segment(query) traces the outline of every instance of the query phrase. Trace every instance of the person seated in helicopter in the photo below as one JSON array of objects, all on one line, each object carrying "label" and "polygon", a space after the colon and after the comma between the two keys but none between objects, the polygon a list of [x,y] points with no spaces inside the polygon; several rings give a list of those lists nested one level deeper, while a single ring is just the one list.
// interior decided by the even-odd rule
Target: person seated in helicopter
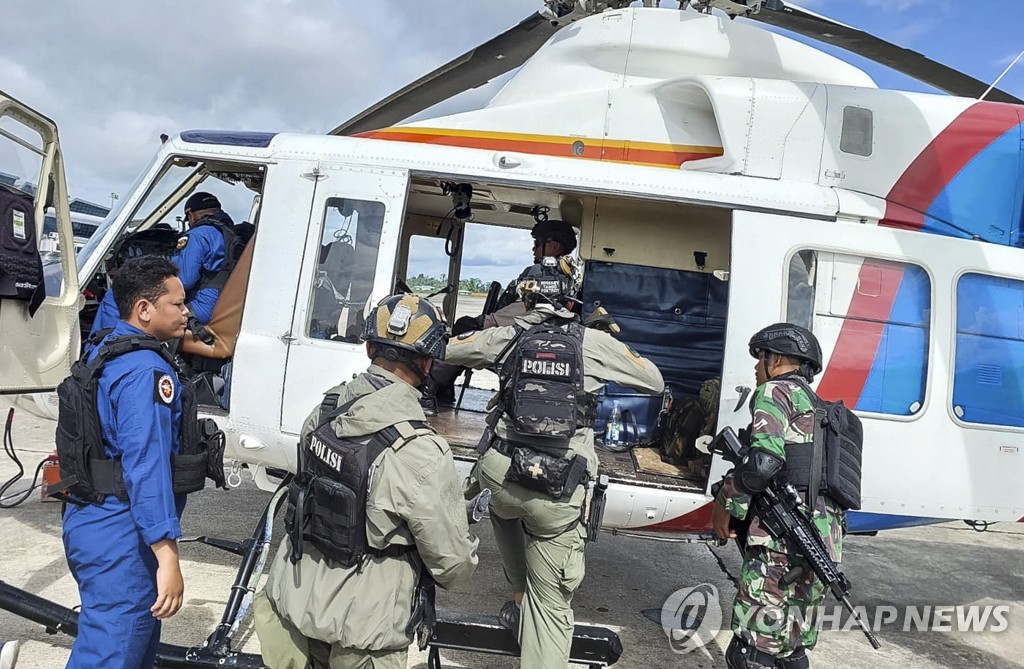
[{"label": "person seated in helicopter", "polygon": [[[208,323],[221,290],[237,260],[242,242],[231,217],[221,209],[221,203],[213,194],[206,192],[195,192],[185,201],[184,212],[189,229],[178,237],[175,249],[170,258],[179,268],[181,281],[185,289],[189,311],[189,329],[202,339],[202,326]],[[114,327],[119,317],[112,290],[108,290],[101,301],[90,332],[90,340],[97,332]]]},{"label": "person seated in helicopter", "polygon": [[[526,309],[517,292],[516,288],[522,278],[534,266],[530,265],[506,287],[499,297],[493,312],[476,316],[465,316],[455,321],[451,330],[454,337],[465,333],[514,324],[514,320],[525,313]],[[536,222],[531,231],[533,259],[534,264],[539,263],[543,257],[560,258],[573,252],[577,246],[577,236],[572,226],[562,220],[550,219]],[[427,415],[436,415],[439,405],[453,406],[455,402],[454,381],[465,371],[464,367],[447,364],[440,360],[435,362],[423,387],[422,407]]]}]

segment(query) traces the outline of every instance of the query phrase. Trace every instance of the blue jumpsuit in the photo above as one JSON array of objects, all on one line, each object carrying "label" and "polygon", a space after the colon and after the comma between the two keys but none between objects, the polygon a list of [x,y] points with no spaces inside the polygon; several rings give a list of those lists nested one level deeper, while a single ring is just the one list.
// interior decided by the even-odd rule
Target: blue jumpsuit
[{"label": "blue jumpsuit", "polygon": [[[97,404],[106,455],[121,460],[129,502],[108,495],[102,503],[83,506],[67,505],[63,520],[63,538],[68,564],[79,588],[82,605],[78,632],[67,668],[135,669],[153,666],[162,625],[149,611],[157,599],[156,580],[157,561],[150,545],[162,540],[181,537],[180,520],[186,496],[172,494],[170,455],[178,451],[181,411],[180,382],[169,364],[156,352],[139,350],[110,359],[99,374]],[[110,336],[142,334],[138,328],[119,320]]]},{"label": "blue jumpsuit", "polygon": [[[198,320],[204,324],[209,322],[221,289],[207,286],[200,287],[203,271],[216,271],[220,269],[225,259],[224,235],[212,224],[203,225],[201,220],[187,232],[179,237],[178,249],[170,258],[179,268],[179,277],[186,292],[186,301]],[[113,327],[120,318],[112,290],[108,290],[101,302],[90,332],[90,337],[100,330]],[[234,222],[226,212],[220,212],[204,219],[217,218],[225,225],[231,226]],[[182,247],[182,240],[186,241]]]}]

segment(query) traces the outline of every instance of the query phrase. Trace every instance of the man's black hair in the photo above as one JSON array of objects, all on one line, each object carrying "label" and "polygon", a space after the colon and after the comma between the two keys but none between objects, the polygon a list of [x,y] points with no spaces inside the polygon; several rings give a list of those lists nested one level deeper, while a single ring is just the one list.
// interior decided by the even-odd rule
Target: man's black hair
[{"label": "man's black hair", "polygon": [[113,280],[114,295],[120,318],[126,320],[130,317],[135,303],[142,298],[154,303],[167,292],[164,282],[167,278],[179,276],[179,269],[174,263],[164,257],[153,255],[145,255],[130,259],[122,265]]}]

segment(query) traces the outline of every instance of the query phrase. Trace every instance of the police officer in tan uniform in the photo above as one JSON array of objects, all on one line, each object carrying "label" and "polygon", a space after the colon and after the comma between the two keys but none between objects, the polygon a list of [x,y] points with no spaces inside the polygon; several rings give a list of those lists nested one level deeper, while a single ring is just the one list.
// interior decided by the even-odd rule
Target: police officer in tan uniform
[{"label": "police officer in tan uniform", "polygon": [[406,667],[408,650],[418,623],[433,614],[423,608],[433,581],[446,588],[470,577],[477,564],[477,539],[469,533],[462,491],[448,444],[426,425],[417,390],[434,360],[444,355],[449,332],[440,312],[426,300],[413,295],[394,295],[383,300],[367,317],[363,335],[372,364],[366,372],[328,392],[323,404],[312,412],[304,426],[295,481],[291,484],[286,522],[290,537],[279,548],[264,592],[255,601],[255,619],[266,665],[272,669],[303,669],[308,666],[335,669],[397,669]]},{"label": "police officer in tan uniform", "polygon": [[[527,311],[518,294],[517,287],[521,278],[531,271],[531,266],[523,270],[519,278],[513,280],[499,296],[493,312],[474,316],[464,316],[456,321],[452,329],[455,336],[472,330],[480,330],[511,325]],[[533,242],[533,264],[540,263],[543,257],[559,258],[572,252],[578,244],[573,227],[564,221],[546,218],[537,222],[531,230]],[[428,381],[425,385],[421,405],[428,416],[436,415],[440,405],[455,405],[454,382],[465,369],[445,362],[433,365]]]},{"label": "police officer in tan uniform", "polygon": [[584,577],[584,544],[586,532],[580,518],[588,481],[598,473],[593,430],[595,397],[608,381],[650,393],[661,393],[665,384],[656,366],[603,331],[584,328],[569,308],[582,280],[578,265],[568,257],[546,258],[526,272],[518,287],[528,309],[513,325],[466,333],[450,341],[445,361],[480,369],[497,363],[502,384],[478,450],[483,451],[467,483],[467,499],[486,487],[492,490],[490,517],[506,575],[515,597],[503,607],[498,620],[519,634],[522,666],[531,669],[560,669],[567,666],[574,623],[570,600]]}]

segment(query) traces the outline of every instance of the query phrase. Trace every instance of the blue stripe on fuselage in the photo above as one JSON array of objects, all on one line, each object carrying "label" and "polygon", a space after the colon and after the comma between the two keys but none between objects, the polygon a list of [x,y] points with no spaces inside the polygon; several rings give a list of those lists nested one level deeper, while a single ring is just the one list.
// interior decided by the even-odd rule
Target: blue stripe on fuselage
[{"label": "blue stripe on fuselage", "polygon": [[1003,134],[975,156],[953,177],[928,208],[923,231],[950,236],[979,239],[1004,245],[1024,246],[1022,238],[1022,201],[1024,197],[1024,169],[1021,164],[1022,158],[1021,135],[1023,126],[1018,125]]},{"label": "blue stripe on fuselage", "polygon": [[870,371],[855,408],[859,410],[894,415],[909,415],[915,412],[923,401],[927,365],[928,321],[930,310],[930,281],[926,272],[917,265],[905,265],[899,287]]}]

